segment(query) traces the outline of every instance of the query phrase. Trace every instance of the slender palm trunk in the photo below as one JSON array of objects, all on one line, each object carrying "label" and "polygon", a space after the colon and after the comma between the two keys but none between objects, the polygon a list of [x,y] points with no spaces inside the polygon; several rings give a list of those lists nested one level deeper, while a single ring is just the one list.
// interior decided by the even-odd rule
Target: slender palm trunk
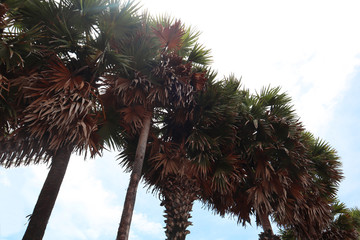
[{"label": "slender palm trunk", "polygon": [[130,178],[129,186],[128,187],[121,219],[117,234],[116,240],[128,240],[129,232],[135,203],[137,190],[141,175],[145,153],[149,132],[150,130],[151,116],[147,116],[144,120],[142,129],[140,135],[136,151],[133,168]]},{"label": "slender palm trunk", "polygon": [[41,240],[45,232],[46,227],[52,211],[60,189],[68,164],[71,154],[71,148],[63,148],[58,150],[57,154],[53,157],[52,164],[39,196],[36,204],[30,219],[28,226],[22,240]]},{"label": "slender palm trunk", "polygon": [[195,181],[184,176],[178,175],[174,176],[169,176],[165,178],[164,185],[162,188],[162,192],[163,199],[161,205],[165,207],[165,216],[166,229],[165,233],[168,240],[185,240],[187,234],[191,232],[186,228],[192,224],[189,220],[191,216],[190,212],[192,211],[193,203],[197,199],[198,191]]},{"label": "slender palm trunk", "polygon": [[261,224],[264,231],[265,232],[269,232],[269,230],[272,234],[273,232],[272,227],[267,214],[261,213],[262,212],[258,213],[260,221]]},{"label": "slender palm trunk", "polygon": [[259,234],[259,240],[280,240],[280,237],[274,234],[272,228],[270,220],[269,222],[269,218],[268,214],[260,213],[258,213],[261,225],[262,225],[263,229],[263,233]]}]

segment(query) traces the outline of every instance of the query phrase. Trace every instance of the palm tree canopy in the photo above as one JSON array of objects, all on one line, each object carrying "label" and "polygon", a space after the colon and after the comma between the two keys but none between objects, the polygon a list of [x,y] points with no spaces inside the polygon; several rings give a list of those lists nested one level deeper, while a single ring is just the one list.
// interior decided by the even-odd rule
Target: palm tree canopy
[{"label": "palm tree canopy", "polygon": [[[272,216],[279,225],[296,224],[299,232],[315,234],[315,228],[323,229],[330,219],[330,206],[329,197],[333,196],[342,177],[338,157],[333,149],[322,141],[309,138],[300,122],[298,121],[291,104],[291,99],[285,94],[280,92],[280,88],[272,88],[268,87],[253,95],[246,90],[242,91],[244,97],[239,109],[236,127],[237,133],[236,137],[237,143],[233,156],[238,156],[236,161],[240,162],[243,170],[236,180],[231,183],[233,190],[226,193],[216,192],[204,197],[205,202],[216,212],[222,215],[228,213],[238,218],[239,222],[245,223],[250,221],[249,215],[256,214],[258,224],[261,224],[259,216]],[[324,164],[328,166],[320,166]]]},{"label": "palm tree canopy", "polygon": [[140,22],[139,18],[136,14],[137,8],[130,3],[123,5],[118,1],[111,2],[94,0],[90,1],[16,1],[10,0],[6,2],[10,7],[9,20],[14,26],[8,30],[19,29],[19,33],[29,34],[37,30],[37,38],[30,38],[25,44],[31,45],[32,49],[29,54],[38,61],[29,61],[28,70],[22,75],[17,76],[12,73],[7,78],[12,86],[17,87],[17,103],[21,103],[21,110],[17,117],[17,125],[12,127],[11,137],[7,137],[6,142],[2,147],[1,161],[5,166],[16,165],[49,160],[59,148],[66,144],[81,152],[90,150],[91,156],[98,152],[101,147],[97,131],[99,122],[102,117],[102,105],[99,97],[102,84],[117,69],[124,69],[129,68],[131,59],[110,48],[110,41],[119,41],[120,35],[109,35],[109,27],[105,29],[104,19],[112,19],[117,33],[122,32],[124,37],[134,32]]},{"label": "palm tree canopy", "polygon": [[[331,203],[331,220],[327,227],[320,232],[319,239],[324,240],[337,239],[358,240],[360,235],[359,229],[360,225],[359,210],[356,208],[350,209],[345,206],[345,204],[337,200],[333,200],[335,201]],[[299,239],[298,235],[296,234],[296,230],[290,227],[291,228],[281,229],[280,231],[282,239],[287,240],[294,240]]]}]

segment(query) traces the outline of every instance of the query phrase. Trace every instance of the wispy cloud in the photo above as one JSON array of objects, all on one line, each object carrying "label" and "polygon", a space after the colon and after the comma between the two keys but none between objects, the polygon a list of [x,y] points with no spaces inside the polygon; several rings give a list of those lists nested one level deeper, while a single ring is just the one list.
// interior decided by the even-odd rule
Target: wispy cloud
[{"label": "wispy cloud", "polygon": [[[82,157],[74,156],[72,157],[53,212],[48,225],[45,235],[45,239],[50,239],[54,240],[61,239],[114,239],[116,234],[118,225],[120,220],[123,202],[125,194],[122,189],[110,188],[118,185],[111,182],[107,182],[99,176],[103,173],[96,172],[103,167],[109,170],[106,175],[114,175],[113,182],[123,180],[122,185],[126,185],[127,176],[114,160],[113,155],[106,155],[105,159],[90,160],[84,161]],[[1,175],[0,188],[1,192],[6,194],[5,188],[14,196],[8,195],[8,199],[5,197],[0,200],[2,213],[0,219],[0,224],[1,228],[0,237],[22,233],[25,229],[26,215],[30,214],[34,205],[48,171],[46,166],[40,165],[40,166],[17,169],[2,170],[7,171],[7,175]],[[156,239],[164,238],[161,223],[152,221],[145,213],[134,213],[132,225],[132,231],[137,233],[134,235],[145,236],[152,236]],[[116,194],[117,190],[122,193]]]},{"label": "wispy cloud", "polygon": [[142,213],[137,213],[135,212],[133,217],[133,221],[132,226],[134,232],[137,232],[142,234],[146,236],[146,235],[150,236],[157,237],[160,239],[164,239],[164,230],[161,224],[157,222],[153,222],[149,220],[146,214]]}]

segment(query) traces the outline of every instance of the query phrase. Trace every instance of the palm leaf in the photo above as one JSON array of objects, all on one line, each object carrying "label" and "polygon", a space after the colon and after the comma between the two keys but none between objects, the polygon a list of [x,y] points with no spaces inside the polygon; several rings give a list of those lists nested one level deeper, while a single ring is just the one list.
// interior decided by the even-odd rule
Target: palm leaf
[{"label": "palm leaf", "polygon": [[212,60],[211,61],[212,56],[210,56],[210,50],[208,49],[204,49],[206,48],[201,45],[197,44],[195,44],[192,49],[188,56],[187,62],[188,61],[204,65],[208,65],[210,64]]},{"label": "palm leaf", "polygon": [[155,35],[157,36],[161,43],[161,47],[167,49],[176,51],[181,48],[182,42],[182,38],[184,34],[185,34],[180,21],[176,20],[172,25],[169,21],[162,23],[158,23],[153,29]]}]

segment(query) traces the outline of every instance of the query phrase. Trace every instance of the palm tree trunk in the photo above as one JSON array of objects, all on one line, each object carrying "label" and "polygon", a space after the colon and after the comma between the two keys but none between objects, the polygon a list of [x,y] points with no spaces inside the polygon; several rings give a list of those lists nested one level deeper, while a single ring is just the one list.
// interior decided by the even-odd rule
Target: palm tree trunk
[{"label": "palm tree trunk", "polygon": [[271,223],[269,220],[269,215],[267,214],[262,213],[258,213],[258,216],[260,220],[260,222],[263,228],[263,231],[260,235],[259,233],[259,240],[281,240],[281,238],[277,235],[274,234],[272,228]]},{"label": "palm tree trunk", "polygon": [[150,131],[151,115],[146,117],[145,117],[139,139],[136,151],[133,168],[131,175],[129,184],[124,204],[124,206],[120,223],[117,234],[116,240],[128,240],[129,232],[135,203],[137,190],[141,175],[145,153],[149,132]]},{"label": "palm tree trunk", "polygon": [[260,222],[264,231],[265,232],[269,232],[269,230],[272,234],[273,232],[272,227],[267,214],[265,214],[260,212],[258,213],[260,221]]},{"label": "palm tree trunk", "polygon": [[22,240],[41,240],[45,232],[46,227],[52,211],[60,189],[69,161],[71,155],[72,149],[64,147],[59,149],[57,153],[54,157],[52,161],[51,167],[47,176],[30,219],[28,226]]},{"label": "palm tree trunk", "polygon": [[165,207],[165,216],[166,229],[165,233],[168,240],[185,240],[187,234],[191,232],[186,228],[192,224],[189,220],[191,216],[190,212],[192,211],[193,204],[197,197],[198,192],[198,188],[193,180],[181,175],[176,175],[174,176],[168,176],[165,180],[161,191],[163,198],[161,205]]}]

